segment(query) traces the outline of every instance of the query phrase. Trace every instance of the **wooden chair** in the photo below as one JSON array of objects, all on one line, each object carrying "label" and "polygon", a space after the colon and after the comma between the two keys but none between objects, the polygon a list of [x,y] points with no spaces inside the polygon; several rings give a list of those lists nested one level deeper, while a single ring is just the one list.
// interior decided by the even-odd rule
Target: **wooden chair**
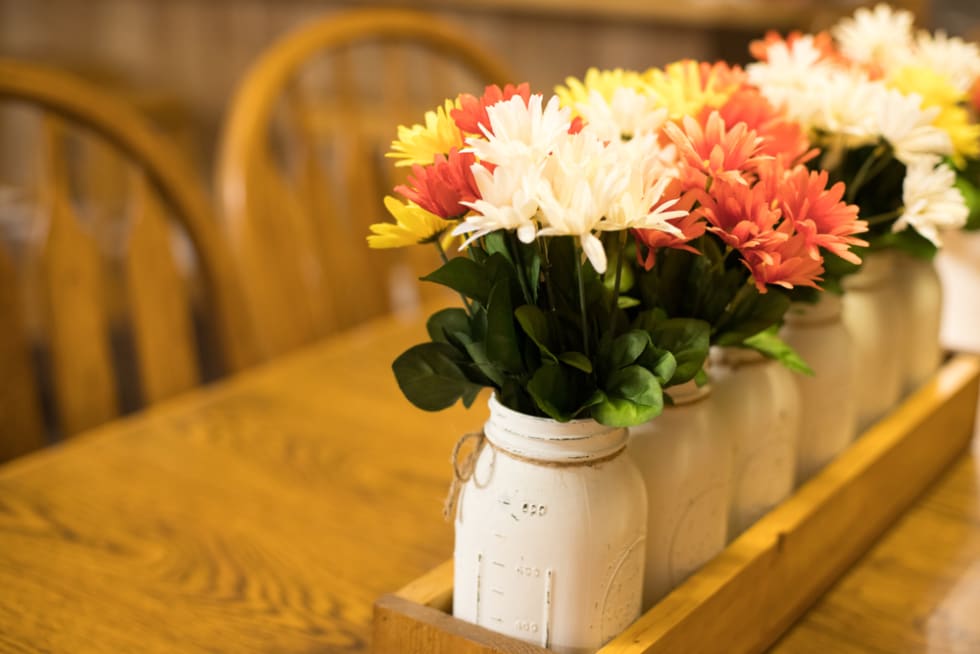
[{"label": "wooden chair", "polygon": [[[0,108],[30,114],[36,127],[34,148],[20,148],[26,162],[35,157],[38,167],[33,195],[36,206],[28,220],[45,222],[16,254],[0,240],[0,414],[0,461],[41,446],[52,434],[70,435],[113,418],[122,411],[125,397],[135,397],[138,404],[152,403],[199,384],[202,379],[201,351],[207,349],[195,333],[200,326],[212,334],[220,371],[237,370],[254,357],[251,334],[232,267],[211,208],[198,183],[174,149],[125,104],[73,76],[26,63],[0,58]],[[108,145],[128,164],[129,200],[126,215],[119,216],[125,248],[112,266],[80,212],[76,183],[87,176],[71,169],[80,144],[97,141]],[[107,317],[107,291],[121,288],[128,308],[128,356],[120,356],[120,336]],[[187,277],[198,277],[208,309],[193,314]],[[171,247],[176,234],[183,234],[194,255],[180,266]],[[24,307],[35,306],[37,315],[27,329],[24,322]],[[136,365],[135,381],[120,375],[122,364]],[[37,382],[49,391],[43,412]],[[28,298],[25,285],[35,292]]]},{"label": "wooden chair", "polygon": [[370,223],[388,219],[381,201],[397,181],[391,161],[383,158],[400,124],[421,122],[424,113],[464,90],[479,95],[486,84],[514,81],[505,66],[473,43],[465,30],[445,24],[433,16],[409,11],[369,9],[326,17],[290,33],[264,53],[244,79],[231,106],[219,154],[216,188],[251,312],[267,357],[393,309],[400,288],[407,304],[417,301],[412,269],[434,269],[434,261],[416,251],[369,251],[364,240]]}]

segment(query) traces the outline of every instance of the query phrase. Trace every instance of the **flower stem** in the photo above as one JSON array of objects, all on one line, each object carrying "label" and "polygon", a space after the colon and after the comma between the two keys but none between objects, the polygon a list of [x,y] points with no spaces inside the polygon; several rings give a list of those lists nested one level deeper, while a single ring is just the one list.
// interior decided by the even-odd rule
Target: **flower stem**
[{"label": "flower stem", "polygon": [[[444,249],[437,238],[434,243],[441,259],[444,265],[448,263],[449,259]],[[462,293],[458,293],[464,305],[466,311],[469,316],[472,317],[473,313],[471,305],[469,301]]]},{"label": "flower stem", "polygon": [[902,215],[904,211],[904,207],[898,207],[900,208],[887,212],[878,214],[864,220],[867,222],[869,226],[880,224],[894,219]]},{"label": "flower stem", "polygon": [[543,285],[547,294],[549,307],[552,312],[556,311],[556,307],[554,295],[554,290],[551,285],[551,266],[548,247],[549,237],[538,237],[535,241],[539,249],[539,253],[542,260],[542,273],[544,281]]},{"label": "flower stem", "polygon": [[618,305],[623,266],[623,259],[627,238],[627,231],[622,231],[618,234],[616,254],[616,269],[613,292],[612,302],[610,307],[609,328],[611,334],[615,327],[615,318]]},{"label": "flower stem", "polygon": [[858,190],[869,180],[882,171],[885,165],[890,162],[892,157],[883,157],[886,151],[885,145],[878,145],[862,164],[851,183],[847,185],[846,199],[849,203],[853,202]]},{"label": "flower stem", "polygon": [[725,323],[733,317],[736,311],[745,301],[754,289],[754,278],[750,275],[739,289],[733,299],[726,305],[722,315],[715,327],[712,333],[717,333]]},{"label": "flower stem", "polygon": [[587,326],[588,324],[587,319],[586,306],[582,268],[582,261],[583,251],[578,243],[574,248],[574,261],[576,272],[578,288],[579,304],[581,325],[583,342],[583,354],[589,358],[589,336]]},{"label": "flower stem", "polygon": [[526,304],[532,304],[531,295],[529,291],[528,282],[526,278],[526,271],[521,250],[521,245],[514,233],[508,231],[507,238],[508,246],[511,252],[516,270],[519,283]]}]

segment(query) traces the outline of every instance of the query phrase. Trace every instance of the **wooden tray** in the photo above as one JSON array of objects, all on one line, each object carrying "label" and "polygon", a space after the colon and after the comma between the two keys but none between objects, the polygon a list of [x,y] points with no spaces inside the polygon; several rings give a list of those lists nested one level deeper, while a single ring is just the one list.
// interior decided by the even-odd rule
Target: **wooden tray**
[{"label": "wooden tray", "polygon": [[[980,385],[980,357],[962,354],[953,356],[927,383],[851,445],[848,450],[740,536],[737,540],[596,654],[643,654],[717,652],[719,643],[731,654],[765,651],[838,577],[842,575],[965,449],[971,441]],[[374,606],[374,654],[545,654],[549,651],[452,618],[452,564],[450,560],[393,594],[382,596]]]}]

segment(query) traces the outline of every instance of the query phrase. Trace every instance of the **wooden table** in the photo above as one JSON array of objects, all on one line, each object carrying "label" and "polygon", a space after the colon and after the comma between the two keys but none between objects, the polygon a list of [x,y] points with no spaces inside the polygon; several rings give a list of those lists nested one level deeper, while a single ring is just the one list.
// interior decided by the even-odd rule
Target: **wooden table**
[{"label": "wooden table", "polygon": [[[424,336],[421,318],[380,321],[217,385],[87,433],[70,442],[0,467],[0,652],[342,652],[367,650],[372,601],[448,558],[452,545],[451,526],[441,519],[441,504],[451,475],[447,457],[457,436],[483,423],[485,407],[428,414],[412,408],[399,394],[389,369],[391,359]],[[967,457],[784,638],[776,652],[980,652],[980,468],[975,457]]]}]

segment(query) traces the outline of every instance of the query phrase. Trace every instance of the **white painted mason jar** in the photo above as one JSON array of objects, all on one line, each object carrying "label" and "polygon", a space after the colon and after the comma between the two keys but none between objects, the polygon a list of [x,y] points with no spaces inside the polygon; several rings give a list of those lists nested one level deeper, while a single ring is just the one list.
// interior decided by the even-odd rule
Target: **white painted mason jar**
[{"label": "white painted mason jar", "polygon": [[844,278],[843,320],[854,342],[855,378],[855,393],[858,409],[858,434],[863,432],[895,407],[901,397],[905,359],[899,350],[909,346],[905,324],[905,300],[899,296],[894,278],[896,273],[893,252],[880,252],[866,255],[861,269],[856,273]]},{"label": "white painted mason jar", "polygon": [[910,394],[926,382],[939,368],[942,358],[942,349],[940,343],[940,333],[943,304],[941,280],[933,262],[902,253],[897,255],[899,294],[903,299],[904,315],[907,325],[907,341],[905,346],[900,348],[904,356],[903,394]]},{"label": "white painted mason jar", "polygon": [[517,413],[491,398],[484,444],[477,458],[473,473],[462,487],[455,523],[454,585],[453,616],[563,654],[591,654],[640,616],[647,506],[644,484],[631,458],[626,455],[627,429],[606,427],[592,420],[576,420],[564,423]]},{"label": "white painted mason jar", "polygon": [[728,440],[712,419],[711,390],[710,385],[698,388],[693,381],[667,390],[675,404],[666,407],[661,415],[651,421],[630,429],[629,454],[635,461],[646,486],[648,503],[643,610],[647,610],[723,549],[727,541],[728,508],[730,503],[732,462]]},{"label": "white painted mason jar", "polygon": [[855,438],[857,430],[857,399],[855,395],[854,343],[842,320],[842,304],[840,296],[824,291],[816,303],[793,303],[786,314],[781,336],[815,372],[813,376],[798,374],[792,375],[799,392],[801,416],[796,455],[796,484],[800,485],[819,471]]},{"label": "white painted mason jar", "polygon": [[777,504],[790,495],[794,487],[796,460],[796,442],[800,417],[800,402],[793,374],[779,363],[749,349],[733,347],[712,347],[709,361],[713,392],[710,399],[714,405],[716,424],[724,424],[733,462],[732,491],[728,529],[729,540],[733,540]]}]

